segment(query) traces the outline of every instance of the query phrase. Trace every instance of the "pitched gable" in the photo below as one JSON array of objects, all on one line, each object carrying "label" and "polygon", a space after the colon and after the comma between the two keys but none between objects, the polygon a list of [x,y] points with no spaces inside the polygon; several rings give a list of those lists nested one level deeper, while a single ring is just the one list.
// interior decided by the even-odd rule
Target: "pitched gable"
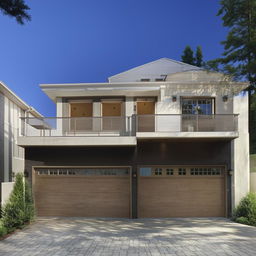
[{"label": "pitched gable", "polygon": [[162,58],[155,61],[151,62],[145,64],[131,69],[121,73],[115,75],[108,78],[109,83],[110,82],[137,82],[142,80],[140,79],[148,79],[151,81],[155,81],[155,79],[163,79],[169,74],[186,71],[191,70],[201,70],[201,68],[184,63],[176,61],[171,59],[166,58]]}]

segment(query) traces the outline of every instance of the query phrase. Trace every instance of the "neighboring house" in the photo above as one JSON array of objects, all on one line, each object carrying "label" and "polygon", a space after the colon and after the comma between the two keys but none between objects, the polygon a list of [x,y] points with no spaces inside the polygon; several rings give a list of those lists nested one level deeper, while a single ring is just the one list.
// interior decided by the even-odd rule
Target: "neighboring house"
[{"label": "neighboring house", "polygon": [[17,141],[26,150],[25,170],[32,183],[38,215],[45,216],[132,217],[186,217],[229,216],[232,209],[249,190],[248,100],[246,95],[239,93],[249,85],[243,82],[236,82],[220,73],[211,72],[183,63],[164,58],[110,77],[107,83],[53,84],[42,84],[40,88],[56,103],[57,117],[49,118],[24,118],[24,133]]},{"label": "neighboring house", "polygon": [[17,145],[17,139],[20,128],[22,128],[22,122],[19,117],[33,117],[40,118],[42,117],[39,113],[29,106],[7,87],[4,83],[0,81],[0,201],[2,197],[2,183],[7,183],[12,182],[15,173],[24,171],[24,149]]}]

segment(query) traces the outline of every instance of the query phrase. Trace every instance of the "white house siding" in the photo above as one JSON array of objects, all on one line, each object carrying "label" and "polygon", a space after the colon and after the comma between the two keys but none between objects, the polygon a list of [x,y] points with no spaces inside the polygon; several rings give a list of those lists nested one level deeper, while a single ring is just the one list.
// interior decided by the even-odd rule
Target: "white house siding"
[{"label": "white house siding", "polygon": [[2,181],[7,182],[12,181],[12,175],[18,172],[24,172],[24,149],[18,146],[17,143],[18,134],[20,131],[21,126],[21,122],[20,117],[24,116],[25,112],[16,104],[6,97],[5,96],[4,103],[4,180]]},{"label": "white house siding", "polygon": [[232,178],[233,196],[233,205],[236,206],[242,198],[249,192],[250,182],[250,177],[249,154],[249,144],[248,121],[248,94],[244,95],[239,95],[234,98],[233,106],[234,112],[239,114],[239,121],[238,125],[239,137],[232,141],[232,164],[233,174]]},{"label": "white house siding", "polygon": [[166,58],[162,58],[157,60],[156,60],[134,68],[118,74],[108,78],[109,83],[110,82],[137,82],[142,80],[140,79],[149,79],[153,81],[157,78],[165,78],[165,76],[171,73],[182,72],[182,71],[193,70],[200,70],[200,68],[184,63],[183,63]]}]

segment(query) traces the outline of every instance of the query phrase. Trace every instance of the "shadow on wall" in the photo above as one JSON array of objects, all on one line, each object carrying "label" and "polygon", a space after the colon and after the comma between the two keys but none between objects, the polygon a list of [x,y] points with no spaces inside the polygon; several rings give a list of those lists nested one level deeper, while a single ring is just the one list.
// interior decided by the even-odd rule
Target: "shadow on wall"
[{"label": "shadow on wall", "polygon": [[255,192],[256,194],[256,154],[252,154],[254,155],[250,155],[250,173],[251,171],[250,176],[250,190],[251,192]]}]

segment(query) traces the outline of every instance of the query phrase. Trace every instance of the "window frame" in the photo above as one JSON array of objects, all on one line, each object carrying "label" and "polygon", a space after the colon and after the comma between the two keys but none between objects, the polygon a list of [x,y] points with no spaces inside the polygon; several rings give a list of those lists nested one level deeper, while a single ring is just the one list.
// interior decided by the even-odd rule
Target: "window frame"
[{"label": "window frame", "polygon": [[[194,97],[188,96],[181,96],[180,99],[180,111],[182,115],[215,115],[216,111],[216,97],[208,96],[198,96]],[[212,104],[212,114],[197,114],[199,113],[194,114],[190,113],[192,114],[187,114],[183,113],[183,100],[196,100],[198,102],[200,100],[211,100]],[[197,104],[198,106],[198,103]]]}]

